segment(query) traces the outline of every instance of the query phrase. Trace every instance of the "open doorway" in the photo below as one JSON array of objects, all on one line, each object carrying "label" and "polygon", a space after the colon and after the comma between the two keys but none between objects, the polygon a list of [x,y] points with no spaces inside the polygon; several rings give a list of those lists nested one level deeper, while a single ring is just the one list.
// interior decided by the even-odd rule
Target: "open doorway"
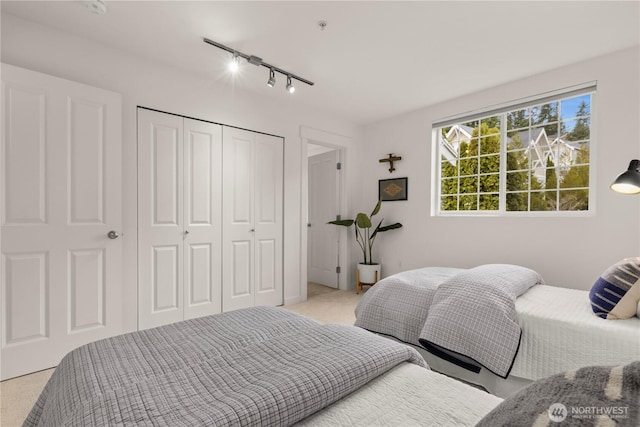
[{"label": "open doorway", "polygon": [[[346,189],[348,188],[349,172],[348,164],[351,157],[352,143],[352,138],[301,125],[300,129],[301,143],[301,174],[302,178],[301,199],[301,214],[300,279],[300,291],[298,295],[285,298],[285,303],[293,303],[307,300],[308,295],[308,270],[307,266],[309,261],[308,250],[308,238],[311,221],[309,219],[309,157],[314,155],[332,151],[337,152],[341,165],[341,169],[334,169],[338,180],[335,187],[338,201],[338,210],[315,222],[325,224],[339,214],[343,214],[348,211],[349,206]],[[348,280],[350,276],[348,266],[350,262],[347,243],[347,228],[333,226],[333,232],[336,233],[338,244],[338,262],[333,264],[333,270],[338,283],[338,290],[349,290]],[[336,267],[340,267],[341,273],[335,273]],[[336,289],[327,287],[332,292]],[[308,153],[311,147],[311,154]]]},{"label": "open doorway", "polygon": [[327,224],[328,221],[335,219],[340,210],[340,149],[309,143],[307,147],[308,175],[308,210],[307,233],[307,294],[308,298],[331,291],[339,288],[339,233],[336,226]]}]

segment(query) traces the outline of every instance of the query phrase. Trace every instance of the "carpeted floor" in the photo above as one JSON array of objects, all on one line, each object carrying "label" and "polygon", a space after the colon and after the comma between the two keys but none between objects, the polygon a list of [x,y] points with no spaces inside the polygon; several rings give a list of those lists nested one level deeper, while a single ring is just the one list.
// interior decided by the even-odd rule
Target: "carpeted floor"
[{"label": "carpeted floor", "polygon": [[[53,372],[53,368],[1,382],[0,387],[0,427],[14,427],[21,426],[33,405]],[[307,301],[293,305],[284,307],[285,308],[325,323],[342,323],[353,324],[355,320],[354,309],[362,294],[356,296],[355,291],[346,292],[313,283],[308,285],[308,297]]]}]

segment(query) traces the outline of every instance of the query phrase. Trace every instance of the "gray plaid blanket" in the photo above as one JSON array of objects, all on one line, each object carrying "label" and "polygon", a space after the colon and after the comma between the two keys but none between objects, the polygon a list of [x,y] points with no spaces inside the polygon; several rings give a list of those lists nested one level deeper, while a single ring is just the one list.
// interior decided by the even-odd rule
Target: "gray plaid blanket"
[{"label": "gray plaid blanket", "polygon": [[419,354],[413,349],[347,325],[324,325],[283,309],[266,307],[257,307],[183,322],[118,336],[86,345],[71,352],[61,361],[25,422],[26,426],[146,425],[165,426],[266,426],[291,425],[354,391],[369,381],[404,361],[425,365]]},{"label": "gray plaid blanket", "polygon": [[446,268],[425,268],[397,274],[379,282],[364,295],[356,309],[356,325],[372,331],[393,336],[403,341],[423,346],[432,353],[472,370],[479,365],[504,378],[509,374],[519,346],[521,332],[515,310],[515,299],[532,286],[542,283],[542,278],[534,271],[520,266],[501,264],[488,264],[467,270]]}]

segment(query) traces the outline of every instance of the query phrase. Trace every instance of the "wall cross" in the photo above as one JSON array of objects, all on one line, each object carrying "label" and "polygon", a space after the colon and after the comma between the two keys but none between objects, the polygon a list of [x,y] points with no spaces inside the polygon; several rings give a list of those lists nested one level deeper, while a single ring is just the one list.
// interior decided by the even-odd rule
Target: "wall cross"
[{"label": "wall cross", "polygon": [[388,153],[388,158],[379,159],[380,164],[381,163],[389,163],[389,172],[391,173],[395,170],[394,165],[394,161],[398,161],[402,159],[403,158],[399,156],[395,156],[393,155],[395,154],[391,153],[389,155]]}]

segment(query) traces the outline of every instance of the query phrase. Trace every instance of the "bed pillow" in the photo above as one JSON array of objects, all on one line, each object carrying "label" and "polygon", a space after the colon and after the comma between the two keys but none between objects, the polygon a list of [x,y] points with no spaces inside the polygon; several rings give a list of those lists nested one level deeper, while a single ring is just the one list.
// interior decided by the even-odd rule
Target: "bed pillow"
[{"label": "bed pillow", "polygon": [[593,286],[590,292],[589,296],[593,310],[596,315],[605,319],[627,319],[637,314],[640,297],[640,257],[627,258],[609,267],[598,279]]},{"label": "bed pillow", "polygon": [[534,382],[506,399],[481,420],[475,427],[518,426],[552,426],[579,427],[587,425],[610,426],[636,426],[640,416],[640,407],[637,402],[640,398],[640,360],[623,366],[598,366],[586,367],[551,376]]}]

